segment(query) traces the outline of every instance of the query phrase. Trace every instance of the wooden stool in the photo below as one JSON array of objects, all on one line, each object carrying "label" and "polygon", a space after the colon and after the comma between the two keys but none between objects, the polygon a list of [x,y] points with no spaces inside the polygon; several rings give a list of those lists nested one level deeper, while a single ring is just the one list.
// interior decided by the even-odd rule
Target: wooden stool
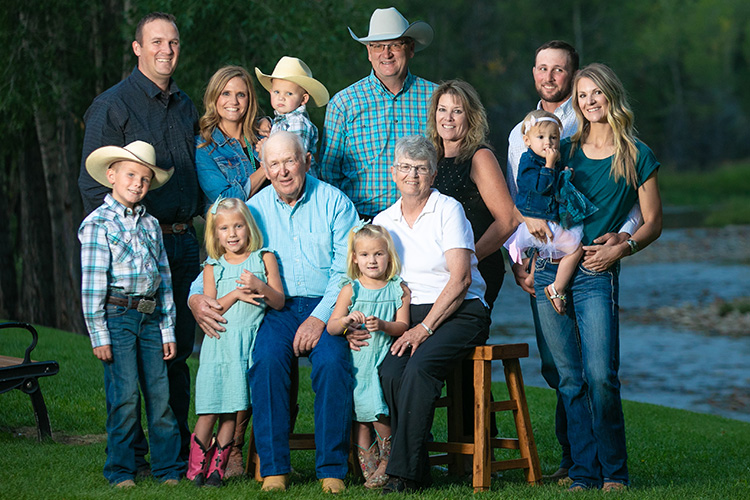
[{"label": "wooden stool", "polygon": [[[428,451],[441,453],[430,457],[430,465],[448,464],[451,474],[463,474],[464,455],[473,456],[473,486],[475,492],[489,490],[492,472],[501,470],[524,469],[527,482],[535,484],[541,481],[541,470],[528,410],[519,358],[528,357],[528,344],[481,345],[468,354],[464,361],[473,363],[474,411],[474,427],[473,436],[464,435],[463,427],[461,383],[461,366],[457,367],[447,380],[446,397],[438,400],[436,407],[447,407],[448,433],[447,442],[428,442]],[[490,438],[490,417],[493,412],[512,411],[518,438]],[[510,400],[490,402],[491,378],[491,364],[492,360],[502,360]],[[521,458],[493,461],[492,454],[493,448],[515,449],[520,451]]]},{"label": "wooden stool", "polygon": [[[299,410],[298,400],[299,388],[299,357],[293,357],[290,376],[290,424],[289,445],[290,451],[297,450],[316,450],[314,433],[295,433],[294,429]],[[255,445],[253,426],[251,424],[250,429],[247,458],[245,468],[245,474],[252,475],[256,481],[262,481],[262,477],[260,474],[260,460]],[[360,470],[357,463],[356,454],[352,454],[352,450],[350,447],[349,461],[349,471],[356,473]]]}]

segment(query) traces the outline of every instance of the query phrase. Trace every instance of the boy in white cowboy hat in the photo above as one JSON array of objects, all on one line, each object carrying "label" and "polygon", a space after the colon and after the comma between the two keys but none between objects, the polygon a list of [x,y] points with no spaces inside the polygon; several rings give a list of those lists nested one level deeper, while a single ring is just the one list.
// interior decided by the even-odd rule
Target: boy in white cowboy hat
[{"label": "boy in white cowboy hat", "polygon": [[256,75],[262,86],[270,92],[271,105],[274,110],[275,116],[272,123],[271,134],[281,130],[292,132],[300,137],[307,152],[311,154],[313,165],[318,141],[318,129],[310,120],[305,106],[308,102],[317,108],[326,105],[329,100],[329,93],[325,86],[314,78],[310,69],[301,59],[284,55],[276,65],[272,74],[266,76],[259,68],[255,68]]},{"label": "boy in white cowboy hat", "polygon": [[135,141],[123,147],[105,146],[94,150],[85,161],[86,169],[94,180],[113,189],[102,204],[84,219],[77,234],[81,243],[83,313],[95,356],[103,362],[107,413],[107,457],[104,467],[104,476],[114,486],[124,488],[133,487],[137,470],[134,443],[140,399],[139,384],[144,397],[148,421],[153,476],[167,484],[176,484],[185,469],[185,462],[179,459],[180,437],[175,417],[169,405],[169,385],[165,361],[176,357],[176,348],[174,326],[175,308],[172,291],[170,270],[158,220],[146,213],[141,201],[150,188],[159,188],[171,178],[174,169],[164,170],[155,165],[155,149],[144,141]]}]

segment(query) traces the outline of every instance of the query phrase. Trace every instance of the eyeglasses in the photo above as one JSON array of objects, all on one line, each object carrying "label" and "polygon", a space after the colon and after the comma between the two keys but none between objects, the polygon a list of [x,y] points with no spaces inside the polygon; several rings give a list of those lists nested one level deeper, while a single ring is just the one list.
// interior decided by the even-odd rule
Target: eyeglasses
[{"label": "eyeglasses", "polygon": [[386,44],[380,43],[369,43],[368,45],[374,53],[381,53],[387,48],[394,52],[400,52],[404,50],[408,42],[403,40],[398,41]]},{"label": "eyeglasses", "polygon": [[430,168],[426,165],[413,165],[405,163],[400,163],[398,164],[394,164],[394,167],[400,172],[405,174],[409,174],[413,171],[422,176],[430,174]]}]

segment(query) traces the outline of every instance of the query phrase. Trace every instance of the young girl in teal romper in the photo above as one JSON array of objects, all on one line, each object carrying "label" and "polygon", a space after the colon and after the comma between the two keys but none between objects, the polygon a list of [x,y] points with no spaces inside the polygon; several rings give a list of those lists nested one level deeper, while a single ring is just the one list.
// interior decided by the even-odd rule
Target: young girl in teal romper
[{"label": "young girl in teal romper", "polygon": [[[265,306],[281,309],[285,301],[277,260],[272,252],[262,247],[263,239],[253,218],[244,202],[236,198],[218,198],[206,215],[205,238],[208,258],[204,264],[203,282],[205,294],[217,299],[222,306],[226,330],[215,337],[205,337],[202,344],[199,367],[196,379],[196,393],[195,410],[198,417],[191,440],[187,477],[197,485],[221,486],[233,441],[236,413],[249,407],[249,394],[246,373],[250,365],[250,355],[258,328],[264,316]],[[213,427],[218,420],[217,437],[212,441]]]},{"label": "young girl in teal romper", "polygon": [[[361,224],[351,230],[348,241],[348,279],[345,279],[327,328],[331,335],[345,335],[350,329],[366,329],[371,335],[366,346],[358,347],[352,346],[352,352],[355,380],[354,396],[355,430],[355,440],[358,447],[358,457],[367,488],[381,487],[388,480],[385,471],[390,455],[391,430],[388,406],[385,401],[379,379],[378,369],[389,350],[393,337],[400,336],[409,327],[410,292],[399,276],[401,266],[389,232],[378,225]],[[372,438],[373,429],[377,439]]]}]

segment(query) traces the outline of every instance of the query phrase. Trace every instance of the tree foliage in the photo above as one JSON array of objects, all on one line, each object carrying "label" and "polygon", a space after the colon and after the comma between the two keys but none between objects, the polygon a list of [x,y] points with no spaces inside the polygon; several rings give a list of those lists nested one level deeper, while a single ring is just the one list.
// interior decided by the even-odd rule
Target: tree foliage
[{"label": "tree foliage", "polygon": [[[29,320],[81,332],[77,227],[82,217],[77,185],[84,112],[95,96],[127,75],[136,63],[130,45],[138,18],[157,9],[176,14],[182,39],[182,53],[175,79],[201,110],[204,87],[215,70],[228,63],[270,72],[281,55],[302,57],[332,94],[370,73],[365,48],[350,38],[347,26],[360,36],[367,34],[371,11],[387,5],[370,0],[160,0],[34,0],[6,0],[0,23],[0,38],[5,49],[0,55],[0,109],[4,142],[0,175],[0,209],[11,215],[0,240],[0,252],[6,264],[0,274],[0,316]],[[410,20],[425,20],[435,28],[435,42],[411,61],[412,72],[434,81],[461,77],[476,86],[491,117],[492,141],[500,158],[505,156],[507,133],[537,101],[531,78],[534,50],[545,41],[561,37],[578,47],[583,64],[597,61],[612,65],[630,93],[641,138],[654,149],[663,163],[679,168],[711,168],[725,160],[750,156],[750,93],[743,90],[750,73],[750,4],[744,0],[634,0],[626,2],[565,0],[553,3],[465,0],[442,1],[406,0],[395,5]],[[268,93],[259,85],[255,86],[264,111],[269,112]],[[311,109],[311,117],[321,128],[325,109]]]}]

